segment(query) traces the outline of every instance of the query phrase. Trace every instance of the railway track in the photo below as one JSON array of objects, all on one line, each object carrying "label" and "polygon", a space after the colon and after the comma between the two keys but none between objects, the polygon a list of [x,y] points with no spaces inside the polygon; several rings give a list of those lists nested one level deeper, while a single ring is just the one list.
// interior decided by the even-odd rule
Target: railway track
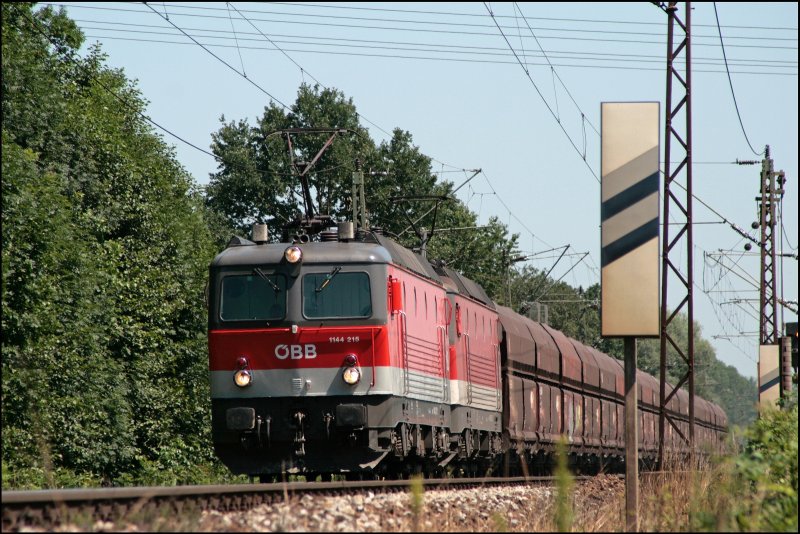
[{"label": "railway track", "polygon": [[[408,491],[411,483],[407,480],[380,481],[293,482],[285,483],[202,486],[152,487],[10,491],[2,492],[2,531],[17,531],[24,527],[50,530],[77,522],[91,525],[98,521],[114,523],[125,522],[137,523],[139,519],[161,515],[200,513],[204,510],[228,511],[245,511],[260,505],[282,502],[292,496],[313,495],[317,496],[348,495],[370,491],[376,493]],[[547,485],[553,482],[553,476],[535,477],[430,479],[421,481],[425,490],[438,489],[463,489],[509,485]],[[576,480],[585,480],[593,478],[580,476]]]}]

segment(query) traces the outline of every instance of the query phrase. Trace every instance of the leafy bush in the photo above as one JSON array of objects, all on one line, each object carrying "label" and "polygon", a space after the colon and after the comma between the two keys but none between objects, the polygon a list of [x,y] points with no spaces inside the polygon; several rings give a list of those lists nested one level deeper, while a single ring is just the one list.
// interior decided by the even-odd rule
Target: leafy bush
[{"label": "leafy bush", "polygon": [[712,473],[714,480],[710,486],[714,490],[702,494],[692,516],[694,528],[701,530],[772,531],[798,532],[798,411],[795,391],[785,410],[768,407],[762,410],[761,417],[746,430],[746,448],[737,456],[724,459]]}]

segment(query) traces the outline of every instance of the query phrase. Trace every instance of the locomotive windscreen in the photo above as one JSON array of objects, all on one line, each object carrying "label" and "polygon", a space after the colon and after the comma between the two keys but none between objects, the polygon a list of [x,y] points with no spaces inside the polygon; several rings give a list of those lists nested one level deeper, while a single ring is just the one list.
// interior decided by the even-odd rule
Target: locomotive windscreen
[{"label": "locomotive windscreen", "polygon": [[340,273],[335,269],[330,272],[304,274],[303,280],[303,315],[307,318],[365,318],[371,316],[372,310],[369,277],[367,273],[359,272]]},{"label": "locomotive windscreen", "polygon": [[222,281],[222,297],[220,307],[220,318],[224,321],[273,320],[285,318],[286,313],[286,276],[273,274],[264,276],[252,275],[234,275],[224,277]]}]

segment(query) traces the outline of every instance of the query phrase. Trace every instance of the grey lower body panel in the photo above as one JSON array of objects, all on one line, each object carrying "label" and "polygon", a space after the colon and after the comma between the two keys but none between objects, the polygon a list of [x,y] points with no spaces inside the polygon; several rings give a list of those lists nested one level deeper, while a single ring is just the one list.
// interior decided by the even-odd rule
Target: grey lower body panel
[{"label": "grey lower body panel", "polygon": [[[553,451],[558,435],[547,432],[518,432],[510,436],[506,428],[505,444],[500,436],[504,432],[501,412],[472,407],[446,404],[390,395],[338,396],[212,399],[212,430],[215,449],[219,459],[236,474],[279,476],[283,473],[323,473],[366,472],[422,462],[431,462],[440,465],[478,460],[490,461],[500,452],[519,448],[547,454]],[[614,448],[598,439],[579,440],[570,447],[575,452],[590,456],[614,454]]]},{"label": "grey lower body panel", "polygon": [[237,474],[275,474],[294,471],[317,472],[361,471],[369,469],[388,452],[393,451],[392,432],[401,423],[446,429],[450,427],[450,405],[386,395],[371,396],[274,398],[212,399],[212,433],[215,450],[222,462]]},{"label": "grey lower body panel", "polygon": [[491,432],[501,432],[502,428],[502,414],[498,411],[493,411],[465,406],[453,406],[451,412],[451,433],[456,434],[460,433],[466,429],[476,429]]}]

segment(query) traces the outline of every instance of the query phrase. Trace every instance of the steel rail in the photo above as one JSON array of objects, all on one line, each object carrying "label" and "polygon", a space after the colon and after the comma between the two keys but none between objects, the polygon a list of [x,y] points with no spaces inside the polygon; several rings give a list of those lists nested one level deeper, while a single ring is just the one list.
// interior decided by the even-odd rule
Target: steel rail
[{"label": "steel rail", "polygon": [[[160,487],[141,487],[2,491],[2,531],[17,531],[27,526],[51,530],[55,527],[66,525],[77,519],[92,524],[98,520],[110,522],[131,521],[150,515],[152,511],[166,509],[176,513],[191,513],[206,510],[231,511],[245,511],[260,505],[281,502],[292,496],[307,494],[338,495],[353,494],[369,490],[382,493],[410,490],[411,480],[373,480],[365,481],[304,482]],[[547,476],[517,477],[422,479],[422,485],[427,490],[456,489],[490,486],[536,484],[547,484],[554,481],[554,477]],[[594,477],[577,475],[576,480],[583,481]]]}]

